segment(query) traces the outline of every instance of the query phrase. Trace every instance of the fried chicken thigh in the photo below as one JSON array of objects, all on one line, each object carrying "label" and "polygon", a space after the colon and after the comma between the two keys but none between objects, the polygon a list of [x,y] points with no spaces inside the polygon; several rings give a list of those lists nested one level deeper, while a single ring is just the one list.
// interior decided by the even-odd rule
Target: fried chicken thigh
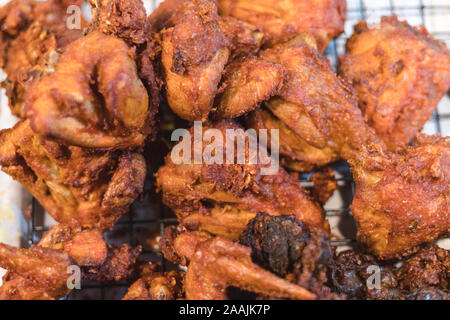
[{"label": "fried chicken thigh", "polygon": [[213,238],[209,235],[198,232],[185,232],[177,235],[175,230],[171,229],[166,233],[162,247],[166,258],[172,258],[174,263],[184,262],[185,266],[189,262],[186,273],[185,286],[186,298],[190,300],[223,300],[227,298],[226,288],[230,286],[264,295],[268,297],[281,299],[286,298],[306,300],[315,299],[315,295],[300,286],[291,283],[260,267],[252,262],[250,248],[220,237]]},{"label": "fried chicken thigh", "polygon": [[299,171],[309,171],[316,166],[323,166],[341,158],[348,159],[355,157],[362,145],[378,140],[373,130],[366,125],[351,88],[334,74],[327,59],[321,56],[318,52],[314,39],[307,35],[303,34],[286,43],[261,52],[259,58],[279,64],[284,67],[286,74],[283,85],[276,96],[264,103],[268,110],[262,109],[256,111],[248,117],[247,125],[255,129],[280,129],[280,152],[284,157],[284,165]]},{"label": "fried chicken thigh", "polygon": [[376,146],[369,146],[363,150],[361,156],[351,161],[351,165],[356,185],[356,193],[351,208],[358,225],[358,241],[361,247],[372,253],[380,259],[388,259],[399,258],[417,251],[419,245],[429,242],[450,231],[449,205],[450,193],[450,143],[448,138],[420,135],[416,141],[416,145],[399,154],[384,152]]},{"label": "fried chicken thigh", "polygon": [[[205,121],[211,111],[225,65],[228,61],[230,54],[231,41],[223,28],[222,23],[217,11],[217,6],[214,0],[195,0],[191,1],[175,1],[163,2],[160,9],[154,12],[150,17],[150,21],[164,21],[160,27],[162,31],[162,53],[161,58],[166,88],[166,96],[168,103],[174,112],[182,118],[191,121],[198,120]],[[159,15],[163,15],[167,20],[162,20]]]},{"label": "fried chicken thigh", "polygon": [[240,19],[257,27],[266,34],[266,46],[272,46],[279,43],[287,41],[294,37],[298,34],[304,32],[312,33],[318,42],[319,51],[323,52],[327,48],[330,41],[340,35],[344,30],[344,26],[346,15],[346,0],[274,0],[270,1],[260,0],[219,0],[220,14],[224,16],[231,16]]},{"label": "fried chicken thigh", "polygon": [[396,16],[382,18],[379,25],[370,28],[364,20],[355,26],[355,32],[349,40],[346,47],[347,51],[346,55],[340,59],[340,74],[352,83],[357,92],[360,108],[367,117],[370,124],[393,151],[399,147],[406,147],[415,137],[430,118],[438,103],[450,88],[450,53],[445,44],[434,39],[423,27],[411,27],[405,22],[399,21]]},{"label": "fried chicken thigh", "polygon": [[28,120],[18,123],[14,128],[0,131],[0,163],[2,170],[24,185],[24,186],[58,222],[86,227],[96,227],[102,230],[110,229],[123,214],[127,213],[132,202],[142,193],[146,172],[146,166],[144,158],[139,153],[116,151],[101,151],[70,146],[68,147],[42,137],[34,133]]},{"label": "fried chicken thigh", "polygon": [[[232,121],[222,121],[212,126],[204,126],[204,130],[212,128],[220,131],[224,137],[223,156],[228,158],[235,157],[234,164],[207,164],[203,161],[199,164],[190,163],[175,164],[171,153],[166,159],[166,164],[160,168],[156,175],[157,186],[162,195],[164,203],[175,211],[179,219],[180,223],[193,230],[197,229],[204,230],[233,239],[237,239],[249,220],[259,212],[265,212],[272,215],[289,214],[294,215],[298,219],[312,225],[327,229],[328,225],[324,218],[321,208],[311,200],[296,180],[281,168],[275,174],[269,175],[262,174],[263,164],[249,163],[247,159],[244,164],[238,164],[238,156],[232,147],[240,140],[245,144],[246,158],[250,151],[250,145],[241,127]],[[238,139],[230,137],[230,141],[226,141],[226,130],[236,130]],[[207,146],[202,149],[194,147],[192,142],[192,152],[202,154]]]},{"label": "fried chicken thigh", "polygon": [[41,2],[33,0],[13,0],[0,8],[0,24],[2,28],[0,34],[0,66],[7,75],[6,80],[2,82],[2,87],[6,89],[6,93],[9,99],[10,108],[15,115],[21,117],[25,116],[23,109],[26,91],[34,80],[38,79],[51,70],[51,66],[59,51],[83,35],[82,27],[87,24],[81,16],[80,29],[69,29],[66,22],[68,15],[66,11],[69,5],[80,5],[83,1],[48,0]]}]

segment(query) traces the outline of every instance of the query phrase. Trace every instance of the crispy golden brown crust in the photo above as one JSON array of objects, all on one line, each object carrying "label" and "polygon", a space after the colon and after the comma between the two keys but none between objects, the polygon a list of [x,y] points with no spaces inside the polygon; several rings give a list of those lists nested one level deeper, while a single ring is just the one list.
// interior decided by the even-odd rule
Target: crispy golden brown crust
[{"label": "crispy golden brown crust", "polygon": [[329,199],[334,193],[338,189],[338,185],[333,171],[330,167],[326,167],[321,170],[313,174],[310,179],[314,184],[313,191],[313,195],[316,200],[317,201],[322,204],[326,204]]},{"label": "crispy golden brown crust", "polygon": [[430,118],[439,101],[450,87],[450,53],[445,44],[436,40],[422,27],[411,27],[405,22],[399,21],[395,15],[391,17],[383,17],[379,25],[370,28],[364,20],[355,26],[355,32],[347,43],[347,53],[340,61],[340,74],[351,82],[356,90],[358,96],[360,108],[367,117],[370,124],[391,149],[407,146]]},{"label": "crispy golden brown crust", "polygon": [[161,59],[166,87],[166,97],[169,105],[176,114],[185,120],[206,120],[212,108],[224,68],[230,55],[230,39],[222,28],[215,1],[207,0],[196,0],[192,1],[185,1],[173,8],[174,12],[165,25],[166,29],[162,30],[162,52]]},{"label": "crispy golden brown crust", "polygon": [[217,99],[217,108],[216,117],[228,119],[237,117],[247,113],[260,106],[262,102],[267,100],[277,93],[283,82],[284,71],[281,65],[255,57],[248,57],[246,58],[237,60],[229,64],[226,68],[223,83],[224,88],[222,93]]},{"label": "crispy golden brown crust", "polygon": [[272,1],[262,0],[219,0],[220,14],[226,16],[232,16],[247,22],[257,27],[266,34],[266,46],[271,46],[289,40],[299,33],[306,32],[313,34],[318,42],[320,51],[323,52],[327,48],[330,41],[340,35],[344,30],[344,26],[346,15],[346,0],[288,0],[280,1],[276,0]]},{"label": "crispy golden brown crust", "polygon": [[64,146],[36,135],[31,129],[28,121],[22,121],[12,129],[0,131],[0,162],[2,170],[23,184],[28,190],[58,222],[73,225],[88,227],[96,227],[102,230],[110,229],[123,214],[127,213],[132,202],[142,193],[146,172],[146,166],[144,158],[140,154],[129,152],[120,152],[102,151]]},{"label": "crispy golden brown crust", "polygon": [[[261,164],[222,164],[185,164],[175,165],[170,154],[166,159],[166,163],[156,174],[158,188],[162,194],[164,203],[173,209],[178,216],[181,223],[186,219],[186,226],[197,227],[202,230],[215,231],[224,236],[237,237],[247,224],[243,222],[260,212],[265,212],[273,215],[290,214],[309,224],[327,229],[328,225],[325,220],[321,208],[309,198],[296,180],[281,168],[274,175],[261,175]],[[226,129],[242,130],[239,136],[243,138],[244,132],[240,126],[232,121],[222,121],[211,126],[204,126],[204,129],[213,128],[220,130],[224,137],[224,146],[226,143]],[[248,157],[249,147],[248,140],[246,140],[246,152]],[[220,221],[226,224],[221,228],[216,224]],[[223,154],[227,154],[225,145]],[[228,229],[228,233],[223,232]]]},{"label": "crispy golden brown crust", "polygon": [[280,64],[284,67],[286,74],[283,85],[275,97],[264,103],[270,111],[259,111],[250,116],[247,125],[256,129],[267,128],[280,128],[280,154],[287,158],[286,164],[295,169],[307,170],[315,166],[322,166],[341,158],[350,159],[355,156],[363,144],[379,141],[372,129],[367,126],[357,105],[356,99],[351,88],[334,74],[327,59],[320,55],[316,49],[315,40],[308,35],[303,34],[286,43],[261,52],[259,58]]},{"label": "crispy golden brown crust", "polygon": [[415,146],[410,147],[401,154],[387,153],[375,146],[370,146],[364,149],[361,156],[351,161],[352,170],[356,185],[356,193],[351,208],[358,225],[358,241],[361,246],[381,259],[389,259],[398,258],[416,251],[419,245],[429,242],[446,233],[450,230],[449,208],[450,190],[450,143],[446,137],[420,135]]},{"label": "crispy golden brown crust", "polygon": [[189,261],[185,281],[186,299],[203,300],[222,300],[227,298],[226,287],[233,286],[248,291],[258,293],[271,298],[314,299],[315,295],[300,286],[291,283],[265,270],[252,262],[250,248],[219,237],[213,238],[201,233],[184,232],[178,235],[173,241],[172,247],[176,254]]},{"label": "crispy golden brown crust", "polygon": [[148,263],[143,266],[141,276],[138,280],[131,285],[127,293],[122,300],[173,300],[183,298],[184,294],[184,272],[180,271],[175,271],[161,272],[161,268],[159,264]]},{"label": "crispy golden brown crust", "polygon": [[81,22],[81,29],[69,30],[66,26],[66,10],[69,5],[79,5],[80,1],[49,0],[42,2],[31,0],[14,0],[0,8],[0,24],[2,28],[0,35],[0,66],[7,75],[7,79],[2,82],[2,87],[6,89],[6,93],[9,99],[10,108],[15,115],[21,117],[25,117],[23,108],[26,91],[33,81],[37,80],[50,69],[55,55],[66,46],[83,35],[82,29],[86,24],[83,18]]}]

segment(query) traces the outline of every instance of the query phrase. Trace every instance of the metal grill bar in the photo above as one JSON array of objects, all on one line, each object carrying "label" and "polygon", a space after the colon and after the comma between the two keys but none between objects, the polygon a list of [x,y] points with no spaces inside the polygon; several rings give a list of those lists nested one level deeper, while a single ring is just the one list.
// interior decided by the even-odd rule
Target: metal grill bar
[{"label": "metal grill bar", "polygon": [[[133,205],[130,214],[117,223],[115,229],[107,234],[108,240],[116,241],[116,234],[126,233],[125,237],[119,237],[118,241],[127,242],[131,245],[145,244],[145,237],[150,235],[151,231],[158,232],[162,237],[166,227],[177,223],[176,217],[170,215],[169,211],[161,205],[148,203]],[[427,26],[427,13],[450,13],[450,5],[426,5],[421,0],[418,6],[396,6],[393,0],[389,1],[389,7],[371,8],[366,5],[367,1],[359,0],[359,6],[347,8],[349,15],[358,14],[359,18],[364,19],[375,14],[379,17],[387,12],[393,13],[408,13],[412,16],[419,16],[423,25]],[[66,299],[81,299],[98,298],[102,299],[121,298],[129,285],[128,283],[108,283],[104,284],[86,283],[81,291],[73,291]],[[348,198],[341,208],[325,208],[325,213],[328,218],[338,218],[349,217],[351,214],[349,206],[355,191],[355,187],[351,173],[346,165],[336,165],[335,171],[339,173],[338,184],[340,193]],[[28,240],[29,244],[36,243],[48,228],[43,219],[44,212],[37,202],[33,199]],[[327,53],[334,66],[338,67],[338,52],[342,52],[347,37],[343,35],[331,43]],[[160,261],[165,269],[166,263],[162,255],[154,251],[148,245],[144,245],[143,256],[152,261]],[[441,133],[442,128],[441,121],[445,119],[450,119],[450,114],[441,114],[436,110],[431,120],[435,123],[437,132]],[[340,239],[334,239],[330,242],[336,246],[351,246],[355,245],[354,235]],[[443,40],[450,41],[450,31],[442,30],[434,30],[433,35]],[[300,181],[306,189],[312,188],[312,184],[306,175],[301,177]],[[149,5],[150,9],[154,9],[160,1],[152,0],[143,0]],[[144,238],[138,233],[144,229]],[[143,216],[142,211],[146,211]]]}]

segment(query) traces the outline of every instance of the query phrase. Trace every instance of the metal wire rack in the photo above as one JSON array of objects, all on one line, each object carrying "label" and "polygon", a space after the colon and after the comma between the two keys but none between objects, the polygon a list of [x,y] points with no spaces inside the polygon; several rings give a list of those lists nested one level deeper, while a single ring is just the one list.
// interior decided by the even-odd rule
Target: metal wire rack
[{"label": "metal wire rack", "polygon": [[[380,1],[348,0],[348,8],[346,33],[331,43],[326,53],[335,68],[339,67],[337,57],[344,54],[344,45],[352,30],[354,24],[361,19],[365,19],[371,22],[379,21],[381,16],[396,14],[402,19],[407,19],[412,25],[423,24],[438,39],[446,42],[450,47],[450,23],[446,30],[438,19],[450,21],[450,3],[446,0],[388,0]],[[164,257],[147,241],[152,235],[162,235],[166,227],[178,223],[170,211],[153,198],[150,192],[151,184],[146,187],[146,195],[142,202],[138,202],[133,205],[130,214],[122,218],[113,230],[107,233],[106,237],[109,243],[114,244],[128,243],[132,245],[143,245],[143,258],[152,262],[160,261],[165,265]],[[339,189],[326,205],[324,209],[332,227],[332,232],[337,237],[331,241],[339,248],[355,245],[356,227],[349,208],[352,200],[355,188],[351,173],[347,164],[341,162],[332,166],[334,170],[338,181]],[[82,290],[74,290],[66,299],[120,299],[125,293],[129,283],[119,283],[103,284],[88,282],[82,284]],[[432,118],[425,127],[424,131],[431,134],[438,132],[446,136],[450,135],[450,104],[448,95],[435,112]],[[33,199],[29,229],[28,244],[36,243],[51,224],[37,201]],[[300,181],[306,189],[310,189],[312,184],[308,179],[310,175],[302,175]],[[144,0],[148,10],[152,10],[162,1],[152,0]]]}]

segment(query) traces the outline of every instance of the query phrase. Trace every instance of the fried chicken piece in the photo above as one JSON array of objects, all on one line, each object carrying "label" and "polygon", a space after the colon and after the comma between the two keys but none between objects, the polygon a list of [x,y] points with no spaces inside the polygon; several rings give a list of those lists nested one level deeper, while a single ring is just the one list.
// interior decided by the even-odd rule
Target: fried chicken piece
[{"label": "fried chicken piece", "polygon": [[14,128],[0,131],[0,163],[2,170],[24,185],[24,186],[58,222],[70,225],[86,227],[95,227],[101,230],[110,229],[121,216],[128,212],[130,206],[143,191],[143,187],[146,175],[146,165],[143,156],[137,153],[117,151],[102,151],[62,145],[54,141],[46,139],[34,133],[27,119],[17,124]]},{"label": "fried chicken piece", "polygon": [[304,32],[312,33],[318,42],[319,51],[323,52],[327,48],[330,41],[338,36],[344,31],[344,27],[346,15],[346,1],[342,0],[291,0],[275,1],[253,0],[219,0],[220,14],[224,16],[232,16],[247,22],[257,27],[265,33],[267,37],[265,45],[269,47],[279,43],[287,41],[294,37],[298,34]]},{"label": "fried chicken piece", "polygon": [[136,64],[128,46],[118,38],[95,31],[69,45],[59,59],[55,66],[55,72],[43,78],[34,85],[26,100],[25,105],[26,114],[34,131],[41,135],[58,139],[64,143],[83,147],[100,148],[123,149],[142,145],[148,133],[146,124],[149,107],[149,101],[147,91],[137,73]]},{"label": "fried chicken piece", "polygon": [[67,254],[48,248],[44,248],[33,244],[28,250],[15,248],[5,244],[0,244],[0,265],[11,272],[6,275],[4,285],[0,287],[0,298],[3,300],[25,300],[34,299],[45,300],[58,299],[67,295],[70,291],[67,285],[67,280],[69,276],[67,272],[68,268],[72,264]]},{"label": "fried chicken piece", "polygon": [[[346,294],[349,299],[391,300],[395,299],[399,299],[405,295],[398,289],[398,281],[395,275],[392,265],[384,264],[380,264],[373,256],[366,254],[358,253],[352,250],[347,250],[338,254],[330,265],[331,269],[331,280],[335,290],[341,293]],[[371,268],[379,268],[380,276],[380,287],[369,288],[369,283],[373,284],[370,278],[374,273]]]},{"label": "fried chicken piece", "polygon": [[328,60],[319,54],[313,38],[303,33],[289,42],[261,52],[258,57],[282,65],[286,71],[284,84],[275,97],[264,103],[270,112],[265,110],[257,111],[249,116],[247,125],[255,129],[280,129],[280,154],[286,158],[284,164],[294,169],[302,171],[309,170],[316,166],[323,166],[341,158],[348,159],[356,156],[361,146],[378,140],[373,130],[366,125],[351,88],[342,81],[333,73]]},{"label": "fried chicken piece", "polygon": [[52,61],[63,48],[83,35],[83,27],[87,24],[82,17],[80,29],[68,29],[66,21],[68,16],[66,12],[69,5],[81,5],[82,1],[78,0],[74,1],[50,0],[40,2],[32,0],[13,0],[0,8],[0,24],[2,28],[0,32],[0,66],[7,75],[6,80],[2,82],[2,87],[6,89],[6,93],[9,99],[9,104],[12,111],[16,116],[24,117],[23,107],[25,98],[25,94],[32,82],[38,79],[51,70]]},{"label": "fried chicken piece", "polygon": [[240,238],[240,243],[252,248],[252,260],[262,267],[294,283],[306,288],[316,295],[318,299],[341,299],[345,297],[332,293],[330,288],[326,286],[328,280],[327,276],[328,266],[331,262],[332,254],[332,249],[328,241],[326,233],[321,229],[310,227],[291,216],[286,215],[278,216],[272,216],[265,214],[259,214],[250,221],[246,229]]},{"label": "fried chicken piece", "polygon": [[[273,215],[288,214],[294,215],[298,219],[314,226],[328,229],[328,225],[324,218],[321,208],[309,198],[296,180],[281,168],[274,174],[268,175],[262,174],[263,164],[248,162],[251,146],[242,128],[232,121],[228,120],[211,125],[202,126],[204,130],[214,128],[222,133],[224,142],[223,151],[223,163],[227,163],[226,159],[234,157],[233,164],[207,164],[203,161],[199,164],[189,163],[175,164],[171,153],[166,159],[166,164],[160,168],[156,175],[156,182],[159,190],[162,194],[164,204],[172,208],[177,215],[180,223],[193,229],[207,230],[232,239],[237,239],[249,220],[259,212],[265,212]],[[242,141],[246,155],[245,164],[237,164],[239,155],[234,150],[238,142]],[[196,148],[192,142],[188,149],[193,151],[193,160],[197,154],[202,155],[207,145],[203,145],[204,149]],[[231,130],[237,134],[237,138],[227,142],[226,130]],[[173,148],[179,151],[182,142]],[[195,136],[191,131],[192,140]]]},{"label": "fried chicken piece", "polygon": [[449,208],[450,162],[450,143],[448,138],[442,138],[438,135],[432,136],[421,135],[417,138],[416,145],[400,153],[383,152],[378,146],[370,146],[364,149],[359,157],[350,162],[356,186],[356,192],[351,208],[358,226],[358,239],[359,245],[382,260],[388,259],[399,258],[417,251],[419,245],[429,242],[446,233],[450,230]]},{"label": "fried chicken piece", "polygon": [[[168,20],[163,24],[162,39],[162,51],[161,58],[166,87],[166,96],[168,103],[174,112],[182,118],[190,121],[197,120],[205,121],[213,106],[214,99],[218,91],[218,86],[225,66],[230,56],[230,40],[223,28],[217,9],[216,1],[210,0],[194,0],[192,1],[177,1],[176,5],[171,7],[172,12]],[[151,15],[158,15],[160,10]],[[169,4],[162,3],[163,8]],[[151,17],[150,21],[157,19]]]},{"label": "fried chicken piece", "polygon": [[213,238],[199,232],[186,232],[176,235],[171,231],[166,235],[171,239],[163,241],[162,248],[166,257],[178,256],[177,261],[189,261],[186,274],[185,283],[186,298],[190,300],[222,300],[227,299],[226,290],[228,286],[237,287],[244,290],[261,294],[273,298],[285,298],[309,300],[316,296],[300,286],[293,284],[254,264],[251,259],[251,249],[247,247],[220,237]]},{"label": "fried chicken piece", "polygon": [[237,117],[247,113],[260,106],[262,102],[267,100],[277,93],[282,84],[284,73],[283,69],[281,65],[260,59],[256,57],[249,57],[232,62],[227,66],[223,81],[224,89],[223,93],[218,97],[216,117],[228,119]]},{"label": "fried chicken piece", "polygon": [[446,250],[435,245],[428,245],[413,256],[407,259],[396,274],[399,279],[400,289],[414,291],[435,287],[448,292],[450,281],[450,257],[449,250]]},{"label": "fried chicken piece", "polygon": [[69,293],[68,283],[70,276],[69,267],[76,266],[80,267],[82,279],[95,279],[99,281],[106,281],[128,279],[133,273],[136,260],[141,251],[141,247],[133,248],[127,245],[123,245],[117,249],[107,246],[100,230],[92,229],[82,229],[64,225],[57,225],[49,230],[43,237],[38,245],[32,245],[29,250],[16,248],[0,243],[0,266],[8,270],[7,274],[4,278],[5,282],[0,289],[0,298],[11,300],[45,300],[62,298]]},{"label": "fried chicken piece", "polygon": [[346,55],[340,59],[340,74],[352,83],[357,92],[360,108],[367,117],[370,124],[392,150],[401,147],[406,147],[415,137],[430,118],[438,103],[450,88],[450,52],[444,43],[436,40],[427,32],[423,26],[411,27],[405,22],[401,22],[395,15],[391,17],[382,17],[380,25],[369,27],[364,20],[355,26],[355,32],[349,40],[346,47],[347,51]]},{"label": "fried chicken piece", "polygon": [[312,175],[310,179],[314,184],[312,193],[315,199],[320,203],[324,205],[330,198],[338,188],[338,184],[333,171],[330,167],[324,167],[322,170],[317,172]]},{"label": "fried chicken piece", "polygon": [[184,272],[180,271],[175,271],[161,272],[161,268],[160,264],[149,263],[144,265],[141,277],[136,282],[132,284],[127,293],[122,300],[175,300],[183,297],[184,293],[183,283],[184,281]]},{"label": "fried chicken piece", "polygon": [[243,21],[230,16],[226,17],[222,17],[222,27],[225,33],[230,37],[231,41],[231,48],[230,61],[234,61],[236,59],[252,56],[256,55],[259,51],[263,43],[264,39],[264,33],[256,27],[250,24]]}]

